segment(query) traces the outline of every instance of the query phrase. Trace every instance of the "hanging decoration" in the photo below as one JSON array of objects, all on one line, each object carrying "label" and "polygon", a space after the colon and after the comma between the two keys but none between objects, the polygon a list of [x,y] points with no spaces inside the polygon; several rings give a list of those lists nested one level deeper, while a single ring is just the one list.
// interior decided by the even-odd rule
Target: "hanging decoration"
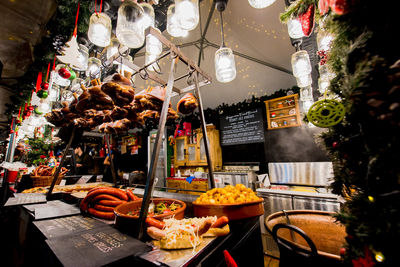
[{"label": "hanging decoration", "polygon": [[345,109],[343,105],[339,102],[335,100],[331,99],[323,99],[325,100],[320,100],[314,103],[309,109],[307,115],[308,121],[318,127],[327,128],[336,125],[342,121],[345,115]]},{"label": "hanging decoration", "polygon": [[110,43],[112,26],[111,25],[111,21],[110,17],[106,14],[102,12],[102,3],[103,1],[101,0],[99,10],[99,12],[97,12],[97,0],[95,2],[95,11],[90,18],[90,22],[88,32],[88,37],[91,42],[97,46],[101,47],[105,47],[109,45]]},{"label": "hanging decoration", "polygon": [[299,16],[300,21],[302,28],[302,30],[305,36],[310,36],[313,31],[315,23],[315,18],[314,20],[315,12],[315,7],[314,5],[310,5],[307,9],[307,11]]}]

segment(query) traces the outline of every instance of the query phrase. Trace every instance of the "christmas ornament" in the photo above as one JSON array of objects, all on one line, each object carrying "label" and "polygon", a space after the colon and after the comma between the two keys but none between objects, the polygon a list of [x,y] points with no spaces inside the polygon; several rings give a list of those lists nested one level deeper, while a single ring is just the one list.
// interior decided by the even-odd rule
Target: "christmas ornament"
[{"label": "christmas ornament", "polygon": [[338,142],[333,142],[332,147],[335,148],[338,146]]},{"label": "christmas ornament", "polygon": [[79,46],[76,39],[76,36],[73,35],[70,40],[70,41],[67,42],[62,51],[63,55],[59,56],[57,56],[57,59],[61,61],[62,63],[72,65],[70,66],[79,69],[84,69],[84,67],[82,63],[79,59],[81,55],[80,56]]},{"label": "christmas ornament", "polygon": [[61,75],[59,76],[65,79],[69,79],[71,77],[71,73],[70,70],[69,70],[66,68],[61,68],[58,70],[58,74]]},{"label": "christmas ornament", "polygon": [[349,0],[330,0],[330,6],[331,8],[336,14],[341,15],[345,14],[349,12]]},{"label": "christmas ornament", "polygon": [[68,79],[72,81],[73,80],[77,77],[76,76],[75,70],[74,72],[71,68],[69,71],[70,73],[70,77]]},{"label": "christmas ornament", "polygon": [[314,103],[309,109],[307,116],[308,120],[313,124],[318,127],[327,128],[335,125],[339,123],[343,120],[345,113],[345,109],[343,105],[339,102],[335,100],[329,99],[323,99],[325,100],[320,100]]},{"label": "christmas ornament", "polygon": [[329,9],[330,0],[319,0],[318,7],[320,15],[326,15],[324,14],[328,13]]},{"label": "christmas ornament", "polygon": [[310,36],[313,30],[315,23],[314,17],[315,9],[314,5],[310,5],[307,9],[307,11],[299,16],[300,21],[302,26],[302,30],[305,36]]},{"label": "christmas ornament", "polygon": [[49,84],[47,83],[42,83],[41,85],[41,89],[46,90],[48,90],[49,86]]},{"label": "christmas ornament", "polygon": [[339,250],[340,254],[341,255],[343,255],[341,256],[345,255],[346,251],[346,249],[344,248],[340,248],[340,252]]},{"label": "christmas ornament", "polygon": [[34,110],[35,114],[42,115],[43,113],[37,106]]},{"label": "christmas ornament", "polygon": [[34,107],[31,105],[27,107],[28,110],[32,112],[33,110],[34,112]]},{"label": "christmas ornament", "polygon": [[41,90],[37,92],[37,96],[40,98],[44,99],[48,97],[48,92],[44,90]]}]

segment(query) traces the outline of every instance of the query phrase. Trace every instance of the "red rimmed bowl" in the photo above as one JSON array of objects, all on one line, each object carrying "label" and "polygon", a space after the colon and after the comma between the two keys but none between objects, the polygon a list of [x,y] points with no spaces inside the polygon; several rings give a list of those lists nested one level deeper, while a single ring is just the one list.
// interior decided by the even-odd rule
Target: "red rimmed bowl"
[{"label": "red rimmed bowl", "polygon": [[199,204],[193,203],[194,213],[196,217],[215,216],[219,217],[222,216],[227,216],[231,220],[238,220],[262,215],[264,212],[263,199],[259,199],[261,200],[256,201],[237,204]]}]

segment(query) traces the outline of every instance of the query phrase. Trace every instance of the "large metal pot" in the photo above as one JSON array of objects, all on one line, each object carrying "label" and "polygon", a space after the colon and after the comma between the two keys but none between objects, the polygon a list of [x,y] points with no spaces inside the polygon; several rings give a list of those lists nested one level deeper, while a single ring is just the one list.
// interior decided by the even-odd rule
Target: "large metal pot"
[{"label": "large metal pot", "polygon": [[280,266],[335,266],[340,265],[340,248],[342,248],[345,242],[345,238],[346,234],[344,226],[335,220],[332,216],[334,213],[330,212],[306,210],[293,210],[277,212],[272,214],[265,219],[265,224],[267,229],[271,234],[277,243],[280,251]]}]

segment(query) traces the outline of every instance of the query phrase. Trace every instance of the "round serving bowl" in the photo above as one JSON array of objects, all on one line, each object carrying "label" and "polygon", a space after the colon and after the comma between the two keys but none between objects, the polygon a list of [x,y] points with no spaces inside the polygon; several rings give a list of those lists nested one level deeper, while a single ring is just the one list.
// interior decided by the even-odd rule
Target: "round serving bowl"
[{"label": "round serving bowl", "polygon": [[[115,217],[115,224],[117,228],[126,233],[135,235],[137,233],[139,225],[139,215],[129,215],[128,212],[133,211],[140,210],[142,203],[142,199],[139,200],[133,201],[121,204],[114,209]],[[186,208],[186,204],[182,201],[176,199],[162,198],[155,198],[150,200],[156,205],[161,202],[165,202],[169,204],[174,202],[180,204],[181,208],[177,209],[177,210],[167,214],[156,215],[152,217],[156,219],[163,221],[162,220],[173,217],[177,219],[184,219],[184,212]]]},{"label": "round serving bowl", "polygon": [[196,217],[215,216],[219,217],[222,216],[227,216],[231,220],[238,220],[253,217],[259,216],[264,214],[263,199],[259,199],[261,200],[256,201],[237,204],[199,204],[193,203],[194,213]]}]

